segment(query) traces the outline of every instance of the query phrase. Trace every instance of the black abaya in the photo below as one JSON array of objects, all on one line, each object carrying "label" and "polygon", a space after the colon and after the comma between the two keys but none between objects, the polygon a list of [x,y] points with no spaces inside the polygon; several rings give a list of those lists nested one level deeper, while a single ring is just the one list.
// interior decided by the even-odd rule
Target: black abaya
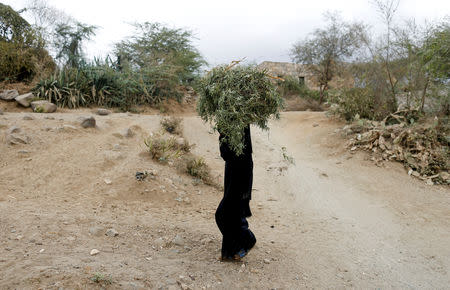
[{"label": "black abaya", "polygon": [[251,216],[250,205],[252,184],[253,180],[253,171],[252,148],[249,125],[244,130],[244,147],[243,154],[237,156],[223,140],[224,136],[220,134],[220,148],[221,156],[225,162],[224,196],[218,207],[215,215],[217,224],[223,236],[222,247],[222,257],[231,257],[241,250],[248,251],[256,242],[256,238],[249,228],[246,218]]}]

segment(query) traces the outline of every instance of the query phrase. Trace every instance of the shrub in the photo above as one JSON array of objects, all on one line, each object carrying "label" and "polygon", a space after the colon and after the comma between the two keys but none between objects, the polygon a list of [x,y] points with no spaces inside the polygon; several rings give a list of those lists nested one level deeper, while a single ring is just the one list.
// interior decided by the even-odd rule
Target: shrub
[{"label": "shrub", "polygon": [[161,67],[157,67],[139,72],[123,71],[117,70],[117,65],[107,57],[105,61],[96,60],[90,63],[81,63],[78,68],[64,67],[52,76],[41,80],[35,87],[34,92],[40,97],[48,99],[63,107],[74,108],[93,105],[111,107],[119,107],[125,110],[129,110],[132,106],[148,104],[153,105],[160,103],[163,99],[174,98],[180,99],[182,94],[177,91],[177,84],[169,79],[168,72],[164,72],[165,68]]},{"label": "shrub", "polygon": [[23,19],[20,15],[9,6],[0,3],[0,81],[6,80],[11,81],[23,81],[27,82],[32,81],[35,76],[46,75],[54,71],[56,65],[46,50],[43,48],[42,43],[38,34],[27,21]]},{"label": "shrub", "polygon": [[353,120],[357,114],[360,118],[369,119],[373,119],[377,117],[374,109],[375,105],[373,96],[368,89],[360,88],[352,88],[339,92],[337,95],[330,97],[330,101],[337,104],[335,108],[333,113],[334,113],[347,120]]},{"label": "shrub", "polygon": [[108,284],[112,284],[112,277],[111,275],[107,276],[106,274],[100,273],[96,273],[90,278],[90,280],[96,283],[110,285]]},{"label": "shrub", "polygon": [[204,183],[208,185],[212,185],[213,184],[209,167],[206,163],[202,157],[198,157],[191,154],[183,156],[180,160],[177,166],[179,169],[181,171],[188,174],[193,177],[200,180]]},{"label": "shrub", "polygon": [[174,134],[181,135],[182,131],[182,124],[181,126],[182,119],[177,117],[164,117],[160,122],[160,123],[164,130],[168,132],[169,133]]},{"label": "shrub", "polygon": [[176,138],[172,137],[167,138],[160,134],[152,134],[143,141],[152,158],[160,162],[165,163],[172,159],[179,157],[181,154],[180,149],[177,148]]},{"label": "shrub", "polygon": [[284,96],[297,95],[301,94],[304,90],[305,89],[305,85],[300,83],[297,79],[291,76],[287,76],[283,78],[285,80],[279,80],[277,83],[277,88],[280,94],[280,95]]}]

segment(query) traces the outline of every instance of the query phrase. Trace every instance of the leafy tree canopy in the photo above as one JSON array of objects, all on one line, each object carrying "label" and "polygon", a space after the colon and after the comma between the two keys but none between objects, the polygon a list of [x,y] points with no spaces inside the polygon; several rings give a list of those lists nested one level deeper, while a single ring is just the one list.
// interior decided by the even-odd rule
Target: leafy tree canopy
[{"label": "leafy tree canopy", "polygon": [[117,43],[115,47],[115,52],[122,67],[126,69],[137,70],[145,69],[151,66],[162,66],[171,67],[171,69],[179,78],[183,82],[189,82],[197,76],[202,65],[206,64],[199,52],[192,44],[193,35],[191,31],[178,28],[170,28],[158,23],[152,23],[146,22],[141,24],[134,24],[136,33],[128,39]]},{"label": "leafy tree canopy", "polygon": [[366,30],[366,26],[360,23],[347,23],[340,18],[339,14],[333,13],[326,13],[325,16],[327,23],[326,27],[317,29],[308,37],[300,41],[293,46],[291,50],[291,55],[293,60],[298,63],[309,65],[310,69],[314,72],[317,77],[320,87],[321,96],[323,96],[323,92],[328,89],[328,84],[338,71],[338,67],[339,63],[352,56],[355,50],[361,47],[365,38]]},{"label": "leafy tree canopy", "polygon": [[34,39],[31,26],[25,19],[21,17],[19,13],[12,9],[10,6],[0,3],[0,41],[12,42],[24,44],[30,44]]}]

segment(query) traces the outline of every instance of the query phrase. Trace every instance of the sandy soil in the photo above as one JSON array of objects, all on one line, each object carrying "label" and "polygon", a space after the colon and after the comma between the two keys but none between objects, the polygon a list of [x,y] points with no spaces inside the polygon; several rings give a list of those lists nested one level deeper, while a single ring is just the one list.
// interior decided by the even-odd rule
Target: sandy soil
[{"label": "sandy soil", "polygon": [[[150,132],[158,130],[160,116],[117,113],[106,116],[95,116],[98,128],[84,129],[79,126],[78,117],[93,114],[87,109],[46,115],[9,111],[0,116],[0,289],[7,289],[138,289],[142,288],[167,289],[232,289],[236,288],[279,289],[314,288],[447,288],[450,283],[450,192],[448,187],[429,186],[408,176],[400,164],[390,163],[381,168],[372,164],[365,153],[348,154],[336,129],[343,125],[325,118],[324,113],[298,112],[283,113],[281,120],[272,122],[269,133],[252,128],[255,176],[252,206],[254,215],[249,222],[258,239],[257,245],[243,261],[236,263],[219,262],[220,234],[214,222],[214,212],[222,193],[215,188],[195,183],[191,177],[178,173],[174,167],[153,162],[145,151],[143,140]],[[194,153],[205,158],[218,182],[222,182],[223,161],[219,158],[217,136],[197,117],[184,113],[184,136],[195,145]],[[28,145],[6,145],[6,131],[13,126],[18,126],[32,140]],[[153,169],[157,176],[140,181],[135,180],[135,172]],[[281,147],[287,147],[287,154],[295,159],[295,166],[284,160]],[[128,139],[117,134],[130,127],[136,134]],[[118,231],[118,236],[104,235],[110,227]],[[100,250],[97,255],[89,255],[92,249]],[[24,115],[31,115],[34,120],[23,120]]]}]

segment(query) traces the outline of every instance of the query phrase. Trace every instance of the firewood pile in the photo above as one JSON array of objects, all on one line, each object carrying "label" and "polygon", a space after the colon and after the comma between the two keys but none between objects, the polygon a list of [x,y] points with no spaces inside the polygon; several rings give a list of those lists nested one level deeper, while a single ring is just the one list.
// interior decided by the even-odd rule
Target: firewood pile
[{"label": "firewood pile", "polygon": [[382,165],[384,161],[395,161],[402,162],[408,171],[408,174],[423,180],[429,185],[438,184],[450,185],[450,176],[449,172],[450,166],[449,150],[450,140],[450,130],[448,120],[444,121],[437,118],[427,122],[416,123],[419,115],[417,111],[407,110],[402,110],[392,114],[380,122],[363,120],[357,120],[354,124],[344,127],[344,132],[348,135],[353,136],[348,145],[351,151],[359,150],[364,150],[372,152],[372,159],[378,166]]}]

